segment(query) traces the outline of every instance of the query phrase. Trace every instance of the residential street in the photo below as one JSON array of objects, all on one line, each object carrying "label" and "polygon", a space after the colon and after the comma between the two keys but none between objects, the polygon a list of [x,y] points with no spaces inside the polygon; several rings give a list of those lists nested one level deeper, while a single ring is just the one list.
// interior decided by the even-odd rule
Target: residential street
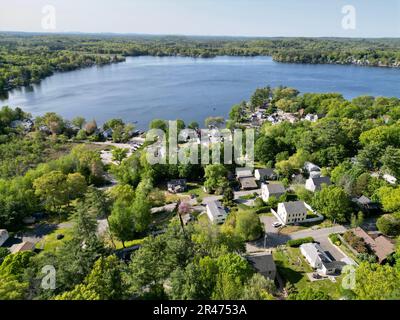
[{"label": "residential street", "polygon": [[[341,233],[347,230],[344,226],[336,226],[328,228],[318,229],[313,230],[312,228],[309,229],[291,233],[292,234],[281,234],[278,229],[273,227],[272,224],[274,222],[278,222],[276,218],[272,216],[262,216],[261,220],[264,224],[265,228],[265,232],[267,236],[266,247],[271,248],[281,245],[285,244],[288,240],[295,239],[299,239],[309,237],[313,237],[315,241],[319,242],[322,248],[326,251],[336,260],[340,260],[345,257],[336,247],[329,242],[328,236],[333,233]],[[264,239],[260,239],[255,246],[263,248],[264,244]]]}]

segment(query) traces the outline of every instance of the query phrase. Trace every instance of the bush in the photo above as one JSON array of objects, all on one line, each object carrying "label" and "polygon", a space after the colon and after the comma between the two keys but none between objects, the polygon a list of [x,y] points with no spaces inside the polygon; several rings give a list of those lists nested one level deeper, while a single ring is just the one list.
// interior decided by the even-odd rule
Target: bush
[{"label": "bush", "polygon": [[398,214],[393,214],[391,215],[387,214],[385,215],[384,215],[378,219],[376,224],[378,228],[379,231],[386,235],[391,236],[398,236],[400,233],[400,219],[398,218]]},{"label": "bush", "polygon": [[271,211],[271,207],[269,206],[264,206],[259,208],[254,212],[257,214],[270,213]]},{"label": "bush", "polygon": [[303,244],[308,243],[313,243],[314,241],[315,240],[311,237],[309,237],[305,238],[292,240],[287,241],[287,246],[292,247],[298,247]]},{"label": "bush", "polygon": [[261,208],[265,206],[265,204],[263,200],[259,197],[255,199],[254,202],[254,206],[257,208]]},{"label": "bush", "polygon": [[363,238],[357,236],[351,231],[347,231],[343,236],[346,242],[348,242],[350,246],[358,252],[363,254],[365,253],[369,253],[369,250]]},{"label": "bush", "polygon": [[331,234],[330,233],[329,238],[332,242],[333,243],[338,246],[342,245],[341,244],[341,241],[338,235],[339,234]]}]

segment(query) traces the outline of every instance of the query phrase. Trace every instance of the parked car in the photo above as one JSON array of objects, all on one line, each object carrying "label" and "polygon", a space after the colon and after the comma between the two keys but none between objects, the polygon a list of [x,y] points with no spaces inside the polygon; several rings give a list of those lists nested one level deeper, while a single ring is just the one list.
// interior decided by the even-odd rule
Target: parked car
[{"label": "parked car", "polygon": [[272,225],[274,228],[278,228],[282,226],[283,225],[279,222],[276,222],[272,223]]}]

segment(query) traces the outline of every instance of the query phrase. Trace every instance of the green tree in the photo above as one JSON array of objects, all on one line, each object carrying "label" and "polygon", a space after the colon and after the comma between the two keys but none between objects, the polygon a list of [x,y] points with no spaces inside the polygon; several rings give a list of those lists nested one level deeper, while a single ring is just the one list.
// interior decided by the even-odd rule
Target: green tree
[{"label": "green tree", "polygon": [[320,191],[315,194],[313,201],[313,205],[315,209],[329,219],[334,220],[338,222],[345,222],[347,216],[350,211],[351,207],[350,201],[347,194],[341,187],[334,186],[330,186],[324,188]]},{"label": "green tree", "polygon": [[262,135],[256,142],[255,144],[255,148],[254,150],[256,159],[266,164],[266,163],[273,162],[275,159],[276,153],[277,155],[280,151],[278,147],[277,143],[273,137],[267,136]]},{"label": "green tree", "polygon": [[243,292],[240,298],[244,300],[274,300],[273,294],[277,291],[274,282],[271,280],[266,278],[260,274],[255,273],[245,285],[244,284]]},{"label": "green tree", "polygon": [[356,271],[355,287],[354,291],[358,300],[396,300],[400,299],[400,272],[394,268],[387,265],[370,264],[370,263],[365,262],[360,264]]},{"label": "green tree", "polygon": [[387,214],[382,216],[377,220],[376,224],[378,228],[379,231],[386,235],[391,236],[396,236],[400,235],[400,213],[395,213],[397,214],[390,214],[392,215]]},{"label": "green tree", "polygon": [[84,129],[83,128],[86,122],[85,118],[79,116],[77,117],[76,117],[71,121],[73,125],[80,129]]},{"label": "green tree", "polygon": [[109,223],[109,227],[112,234],[122,242],[124,249],[125,247],[125,242],[129,241],[134,239],[136,229],[135,228],[135,222],[133,213],[131,208],[121,201],[117,201],[114,205],[111,214],[108,219]]},{"label": "green tree", "polygon": [[213,192],[222,193],[224,189],[228,186],[227,171],[225,167],[221,164],[214,164],[206,166],[205,171],[205,176],[206,180],[204,184],[205,188],[210,192]]},{"label": "green tree", "polygon": [[114,148],[112,151],[112,160],[117,162],[120,165],[125,158],[126,158],[129,151],[128,149],[118,148]]},{"label": "green tree", "polygon": [[34,180],[33,185],[36,194],[43,202],[46,209],[49,210],[59,211],[63,205],[67,204],[68,200],[68,185],[66,179],[66,175],[59,171],[52,171]]}]

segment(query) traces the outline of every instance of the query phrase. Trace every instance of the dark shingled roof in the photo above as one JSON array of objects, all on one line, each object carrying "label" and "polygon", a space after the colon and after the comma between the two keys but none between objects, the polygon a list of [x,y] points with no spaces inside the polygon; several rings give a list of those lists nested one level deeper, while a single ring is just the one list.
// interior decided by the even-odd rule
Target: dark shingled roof
[{"label": "dark shingled roof", "polygon": [[283,185],[284,184],[276,183],[271,183],[266,185],[268,191],[270,195],[276,194],[285,193],[285,189]]},{"label": "dark shingled roof", "polygon": [[247,256],[247,259],[256,271],[261,273],[271,271],[275,271],[276,267],[272,254],[268,253],[263,253],[265,254],[256,254]]},{"label": "dark shingled roof", "polygon": [[315,178],[310,178],[313,182],[314,185],[318,188],[320,188],[323,184],[330,185],[331,183],[330,178],[328,177],[313,177]]}]

